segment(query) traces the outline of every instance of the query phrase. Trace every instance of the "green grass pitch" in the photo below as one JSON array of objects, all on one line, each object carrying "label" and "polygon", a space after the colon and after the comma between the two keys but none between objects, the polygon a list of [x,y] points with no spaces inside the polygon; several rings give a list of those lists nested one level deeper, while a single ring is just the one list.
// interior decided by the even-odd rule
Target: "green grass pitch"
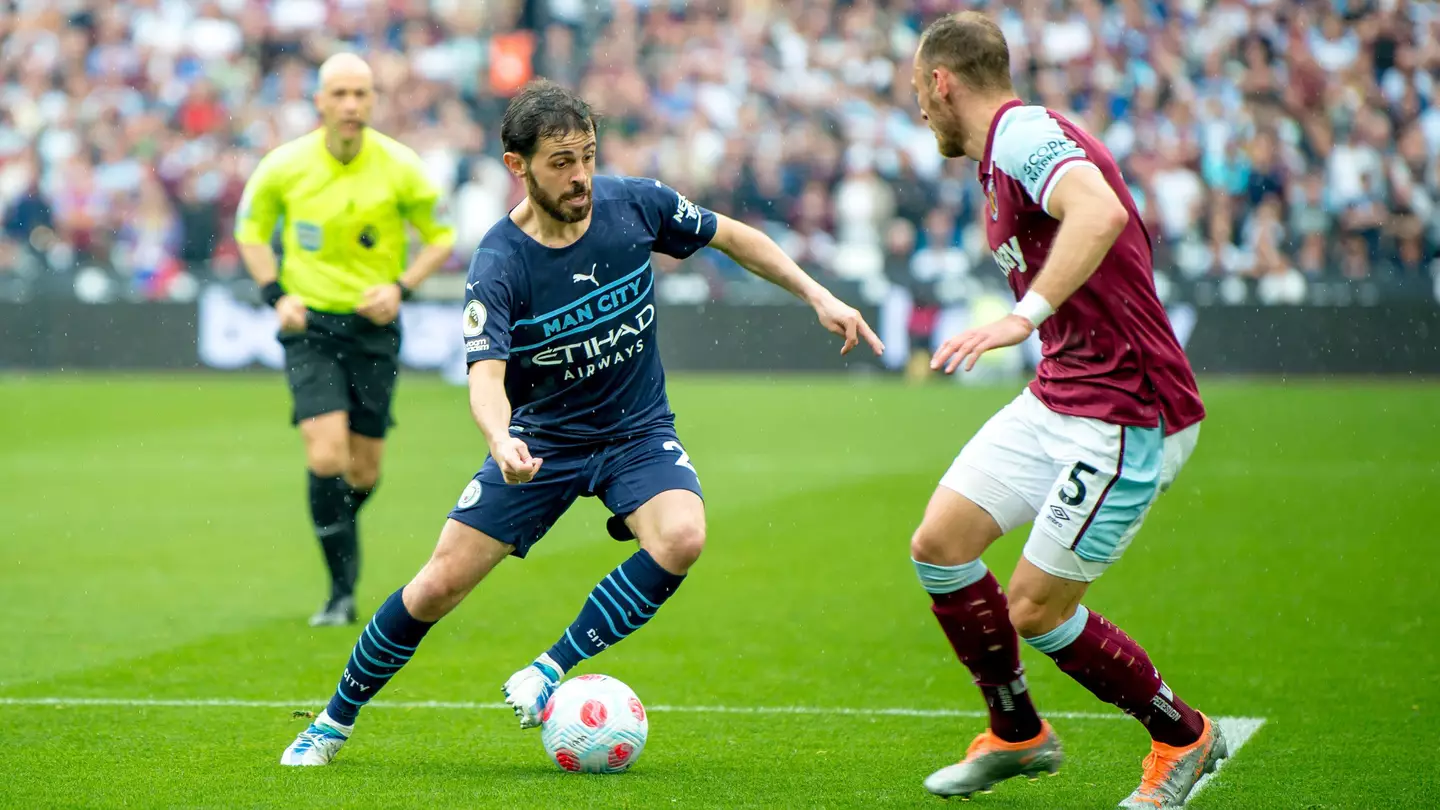
[{"label": "green grass pitch", "polygon": [[[920,780],[959,756],[982,724],[979,698],[930,615],[908,559],[908,538],[937,479],[971,432],[1017,391],[814,378],[675,378],[670,388],[682,438],[707,487],[710,544],[690,581],[649,627],[584,668],[625,679],[653,709],[650,743],[634,770],[614,778],[562,774],[508,712],[493,708],[502,680],[553,641],[596,580],[630,551],[603,536],[603,507],[583,500],[525,562],[507,562],[428,637],[415,661],[385,691],[331,769],[282,770],[277,757],[301,726],[289,709],[317,709],[333,688],[357,629],[309,629],[304,622],[322,595],[322,561],[308,527],[299,436],[285,425],[287,398],[278,375],[66,376],[0,379],[0,806],[371,807],[935,807]],[[1277,383],[1208,380],[1203,388],[1211,412],[1196,455],[1130,550],[1086,600],[1141,640],[1177,692],[1212,715],[1265,720],[1192,808],[1431,808],[1440,806],[1440,658],[1436,521],[1440,508],[1440,386],[1375,382]],[[415,373],[404,377],[383,485],[363,516],[365,614],[426,560],[444,516],[485,454],[460,390]],[[1058,778],[1006,783],[968,805],[977,808],[1110,808],[1136,784],[1147,736],[1026,649],[1032,692],[1063,738],[1069,760]],[[1013,567],[1024,537],[1017,531],[986,557],[1003,580]]]}]

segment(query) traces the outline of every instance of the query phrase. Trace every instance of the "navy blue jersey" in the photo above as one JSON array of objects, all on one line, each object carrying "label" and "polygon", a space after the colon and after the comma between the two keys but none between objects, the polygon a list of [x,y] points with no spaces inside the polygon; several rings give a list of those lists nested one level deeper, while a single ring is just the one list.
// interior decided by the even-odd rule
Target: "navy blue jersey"
[{"label": "navy blue jersey", "polygon": [[467,363],[490,359],[506,360],[505,389],[513,410],[512,428],[562,441],[585,442],[622,438],[673,422],[656,337],[652,251],[683,259],[708,244],[716,232],[716,216],[660,182],[650,179],[595,176],[592,183],[593,215],[586,234],[566,248],[548,248],[523,232],[507,215],[481,241],[469,268],[463,326]]}]

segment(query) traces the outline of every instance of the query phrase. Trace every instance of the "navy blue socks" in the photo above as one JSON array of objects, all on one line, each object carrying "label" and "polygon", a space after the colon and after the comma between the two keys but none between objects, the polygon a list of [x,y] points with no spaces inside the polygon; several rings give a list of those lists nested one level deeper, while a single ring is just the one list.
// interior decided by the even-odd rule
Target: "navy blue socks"
[{"label": "navy blue socks", "polygon": [[420,642],[434,623],[420,621],[411,616],[402,600],[402,589],[395,592],[382,605],[362,632],[352,652],[335,694],[325,709],[330,718],[347,726],[352,725],[360,709],[371,700],[413,655]]},{"label": "navy blue socks", "polygon": [[661,567],[643,548],[634,554],[598,583],[589,596],[577,618],[547,653],[566,673],[582,660],[587,659],[617,643],[645,624],[684,581],[685,576],[672,574]]}]

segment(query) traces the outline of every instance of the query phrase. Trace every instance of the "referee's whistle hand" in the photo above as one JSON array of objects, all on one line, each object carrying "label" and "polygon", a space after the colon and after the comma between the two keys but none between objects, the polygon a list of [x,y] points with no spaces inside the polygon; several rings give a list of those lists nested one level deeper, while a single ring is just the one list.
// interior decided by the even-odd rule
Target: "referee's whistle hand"
[{"label": "referee's whistle hand", "polygon": [[371,287],[366,290],[361,304],[355,309],[356,313],[376,324],[382,326],[392,323],[398,315],[401,301],[400,289],[394,284],[385,284]]},{"label": "referee's whistle hand", "polygon": [[293,295],[285,295],[276,301],[275,309],[279,317],[280,331],[289,333],[305,331],[307,311],[302,299]]}]

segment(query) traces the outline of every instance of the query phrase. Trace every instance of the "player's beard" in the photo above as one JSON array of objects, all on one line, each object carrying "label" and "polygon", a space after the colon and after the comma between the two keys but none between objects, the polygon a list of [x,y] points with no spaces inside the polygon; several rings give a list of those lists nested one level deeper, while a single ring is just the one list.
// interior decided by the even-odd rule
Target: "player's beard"
[{"label": "player's beard", "polygon": [[[550,216],[560,222],[569,224],[583,221],[589,216],[594,199],[589,197],[591,189],[587,184],[573,183],[569,191],[558,197],[551,197],[539,186],[531,172],[527,170],[525,174],[527,194],[531,200]],[[570,200],[582,195],[587,197],[584,204],[577,207],[568,204]]]},{"label": "player's beard", "polygon": [[931,122],[932,131],[936,139],[938,152],[944,157],[950,159],[960,157],[964,155],[963,145],[964,137],[958,122],[953,125],[947,126],[942,122],[932,117]]},{"label": "player's beard", "polygon": [[937,147],[939,152],[943,157],[951,159],[960,157],[964,155],[964,151],[961,145],[963,139],[957,134],[949,134],[936,131]]}]

